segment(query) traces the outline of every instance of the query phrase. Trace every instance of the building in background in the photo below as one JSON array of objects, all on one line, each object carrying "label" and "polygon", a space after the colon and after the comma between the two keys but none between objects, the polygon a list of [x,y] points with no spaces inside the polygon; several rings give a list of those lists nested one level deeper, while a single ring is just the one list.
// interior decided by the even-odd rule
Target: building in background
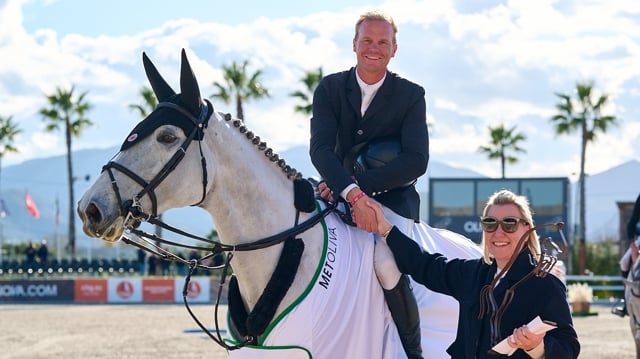
[{"label": "building in background", "polygon": [[[564,222],[563,234],[569,242],[574,232],[570,218],[570,183],[568,177],[549,177],[547,178],[509,178],[505,179],[485,178],[430,178],[428,198],[428,223],[435,228],[444,228],[463,235],[480,244],[482,231],[479,220],[488,198],[495,192],[503,188],[527,197],[534,212],[533,217],[536,225],[551,223]],[[537,231],[541,238],[549,237],[557,243],[562,243],[560,232],[547,228]],[[559,259],[567,260],[566,255],[558,255]]]}]

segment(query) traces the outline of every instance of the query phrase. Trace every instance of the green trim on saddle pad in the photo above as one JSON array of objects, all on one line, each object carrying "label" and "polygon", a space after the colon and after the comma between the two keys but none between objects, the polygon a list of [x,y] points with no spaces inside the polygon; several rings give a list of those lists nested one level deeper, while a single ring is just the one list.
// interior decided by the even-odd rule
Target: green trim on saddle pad
[{"label": "green trim on saddle pad", "polygon": [[[296,300],[295,300],[279,315],[271,322],[259,339],[257,346],[245,346],[248,348],[255,348],[253,349],[262,348],[266,349],[269,348],[289,348],[287,347],[270,347],[262,346],[268,336],[281,320],[284,318],[309,295],[321,273],[324,262],[325,262],[328,248],[328,230],[326,225],[325,218],[320,221],[323,229],[323,249],[315,272],[307,287]],[[238,337],[237,339],[233,332],[229,331],[232,338],[230,339],[225,339],[225,341],[236,345],[241,342]],[[232,325],[230,322],[231,319],[229,314],[227,314],[227,326],[229,329]],[[316,200],[316,210],[319,211],[321,210],[319,202]]]}]

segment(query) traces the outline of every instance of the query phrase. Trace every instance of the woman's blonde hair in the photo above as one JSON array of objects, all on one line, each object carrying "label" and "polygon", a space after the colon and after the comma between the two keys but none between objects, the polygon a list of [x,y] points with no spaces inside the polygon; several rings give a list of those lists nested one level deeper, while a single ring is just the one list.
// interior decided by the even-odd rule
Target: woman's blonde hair
[{"label": "woman's blonde hair", "polygon": [[[522,218],[532,227],[535,225],[533,219],[533,212],[530,207],[528,199],[524,196],[518,195],[508,190],[503,189],[490,196],[483,210],[483,216],[486,216],[491,206],[496,205],[505,205],[512,204],[518,207]],[[539,237],[536,231],[531,231],[527,243],[529,250],[535,257],[536,261],[540,259],[541,251]],[[489,264],[493,264],[493,259],[486,245],[485,233],[483,230],[482,238],[483,258],[485,263]]]}]

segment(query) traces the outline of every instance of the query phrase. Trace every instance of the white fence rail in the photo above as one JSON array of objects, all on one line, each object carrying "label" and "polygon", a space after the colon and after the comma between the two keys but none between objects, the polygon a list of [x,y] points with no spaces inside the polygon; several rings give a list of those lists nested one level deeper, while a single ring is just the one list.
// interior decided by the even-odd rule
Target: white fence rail
[{"label": "white fence rail", "polygon": [[[624,298],[624,285],[621,276],[585,275],[567,275],[566,278],[567,284],[576,283],[586,283],[594,290],[594,303],[605,304],[614,302],[620,298]],[[601,294],[601,291],[614,292],[605,297]]]}]

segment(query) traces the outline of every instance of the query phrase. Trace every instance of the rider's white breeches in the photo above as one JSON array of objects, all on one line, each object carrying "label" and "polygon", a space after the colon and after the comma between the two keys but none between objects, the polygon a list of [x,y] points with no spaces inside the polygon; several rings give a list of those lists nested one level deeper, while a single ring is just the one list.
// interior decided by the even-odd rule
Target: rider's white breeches
[{"label": "rider's white breeches", "polygon": [[[382,287],[388,290],[393,289],[399,281],[401,274],[397,266],[392,252],[385,242],[376,233],[375,237],[374,264],[376,275]],[[413,230],[414,220],[403,217],[397,214],[385,206],[382,206],[385,216],[390,223],[395,226],[408,237],[413,238]]]}]

